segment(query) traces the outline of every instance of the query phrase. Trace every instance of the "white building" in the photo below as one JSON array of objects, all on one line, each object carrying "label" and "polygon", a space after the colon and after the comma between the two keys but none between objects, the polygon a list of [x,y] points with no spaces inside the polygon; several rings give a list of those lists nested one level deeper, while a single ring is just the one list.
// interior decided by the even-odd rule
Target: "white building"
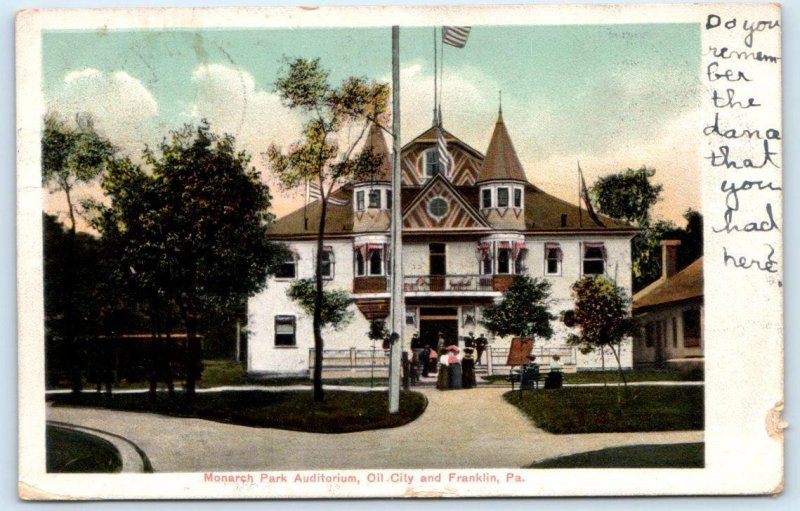
[{"label": "white building", "polygon": [[[454,162],[448,176],[438,172],[435,127],[420,135],[402,148],[403,265],[406,310],[405,347],[416,331],[424,342],[435,342],[440,332],[450,344],[469,334],[485,333],[499,362],[511,340],[493,337],[479,323],[483,308],[498,301],[517,273],[526,273],[552,282],[552,312],[573,308],[570,286],[584,274],[605,274],[631,293],[631,239],[636,230],[603,216],[598,224],[577,206],[551,196],[528,181],[500,113],[485,156],[443,129],[445,140]],[[372,125],[367,142],[373,151],[385,154],[383,169],[371,182],[357,182],[333,193],[347,205],[329,205],[326,231],[324,272],[327,286],[346,290],[354,295],[354,320],[339,330],[324,330],[326,353],[326,368],[346,363],[348,349],[352,360],[373,344],[367,337],[370,319],[386,318],[389,311],[389,240],[391,155],[380,129]],[[292,279],[313,277],[319,204],[309,204],[306,222],[303,207],[277,220],[270,230],[274,240],[288,244],[293,255],[262,292],[248,301],[248,372],[253,375],[308,375],[313,338],[311,318],[285,295]],[[556,333],[550,341],[537,340],[534,349],[546,363],[548,355],[559,353],[567,369],[600,369],[600,355],[582,355],[564,342],[569,332],[560,321],[553,321]],[[632,367],[631,345],[623,343],[623,366]]]}]

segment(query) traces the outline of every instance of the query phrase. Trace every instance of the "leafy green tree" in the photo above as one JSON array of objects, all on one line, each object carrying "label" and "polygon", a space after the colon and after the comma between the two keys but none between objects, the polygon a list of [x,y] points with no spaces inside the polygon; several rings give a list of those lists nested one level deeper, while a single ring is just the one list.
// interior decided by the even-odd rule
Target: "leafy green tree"
[{"label": "leafy green tree", "polygon": [[382,341],[389,337],[389,332],[386,326],[385,320],[381,319],[374,319],[370,321],[370,326],[369,330],[367,334],[369,339],[375,341]]},{"label": "leafy green tree", "polygon": [[[338,329],[348,324],[352,319],[354,315],[349,308],[353,301],[349,294],[343,290],[323,290],[323,295],[321,317],[321,324],[323,328],[329,326]],[[287,296],[298,303],[305,312],[310,315],[314,313],[317,294],[314,279],[301,279],[293,281],[287,291]]]},{"label": "leafy green tree", "polygon": [[553,334],[551,321],[557,318],[549,311],[550,282],[525,275],[517,275],[509,289],[505,291],[501,302],[484,310],[480,323],[490,331],[499,336],[511,336],[550,339]]},{"label": "leafy green tree", "polygon": [[92,118],[87,115],[78,115],[74,125],[68,123],[52,112],[45,115],[43,133],[41,142],[42,156],[42,183],[53,191],[63,191],[68,207],[69,226],[63,256],[63,289],[65,304],[63,312],[62,331],[67,347],[67,355],[70,359],[71,373],[71,386],[73,393],[79,393],[82,389],[81,359],[86,347],[81,346],[76,307],[79,302],[76,289],[78,284],[77,269],[78,260],[77,256],[76,205],[74,201],[73,193],[75,185],[88,183],[96,179],[114,156],[116,151],[109,141],[97,134]]},{"label": "leafy green tree", "polygon": [[663,186],[659,184],[654,184],[650,181],[655,175],[655,169],[644,167],[637,169],[628,169],[619,173],[602,177],[595,182],[591,189],[591,194],[599,209],[603,214],[636,226],[641,230],[632,240],[632,256],[633,286],[636,291],[659,277],[660,268],[659,243],[664,232],[674,229],[674,225],[668,222],[660,221],[653,222],[651,218],[651,209],[660,200]]},{"label": "leafy green tree", "polygon": [[[322,373],[324,340],[322,336],[324,296],[323,292],[322,259],[329,196],[334,189],[351,180],[360,180],[376,174],[384,158],[365,148],[356,154],[356,149],[365,136],[369,123],[384,124],[388,109],[389,87],[386,83],[371,82],[364,78],[348,77],[336,88],[329,83],[329,72],[321,67],[319,60],[296,59],[288,62],[288,69],[276,80],[275,87],[285,106],[302,113],[306,118],[302,140],[290,146],[286,152],[274,144],[269,147],[266,156],[273,170],[285,188],[290,189],[313,182],[318,185],[320,192],[320,212],[317,225],[317,239],[313,325],[315,353],[315,366],[313,375],[314,401],[323,401]],[[339,139],[344,139],[349,129],[356,135],[340,145]]]},{"label": "leafy green tree", "polygon": [[236,150],[234,137],[226,134],[218,137],[204,120],[199,126],[185,126],[162,141],[156,149],[146,148],[143,155],[147,171],[126,160],[114,166],[101,184],[112,205],[94,204],[97,213],[95,225],[114,246],[119,257],[118,274],[152,299],[160,299],[176,306],[187,333],[187,353],[186,395],[192,399],[201,373],[201,349],[196,328],[203,315],[234,308],[246,297],[259,291],[266,283],[267,276],[284,254],[283,250],[268,240],[267,229],[273,217],[269,211],[271,200],[268,186],[264,184],[246,152]]},{"label": "leafy green tree", "polygon": [[573,283],[572,290],[575,301],[575,309],[563,312],[562,320],[566,326],[578,329],[579,333],[570,335],[567,340],[568,344],[577,346],[582,353],[589,353],[598,348],[602,350],[608,347],[616,359],[620,376],[622,380],[627,394],[627,382],[621,365],[620,348],[624,339],[632,333],[633,324],[630,314],[630,300],[624,289],[603,275],[594,276],[588,275]]}]

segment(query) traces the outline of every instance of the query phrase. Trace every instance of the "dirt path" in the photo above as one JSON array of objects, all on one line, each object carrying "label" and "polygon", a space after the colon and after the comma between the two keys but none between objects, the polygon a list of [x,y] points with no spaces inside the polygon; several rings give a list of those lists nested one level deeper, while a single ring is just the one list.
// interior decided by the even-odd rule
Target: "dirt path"
[{"label": "dirt path", "polygon": [[428,388],[422,390],[429,400],[428,408],[418,420],[398,428],[344,434],[330,435],[245,427],[195,419],[181,419],[149,414],[48,406],[47,419],[100,429],[125,437],[139,446],[148,456],[156,472],[175,472],[241,470],[424,468],[519,468],[547,458],[624,445],[693,442],[703,441],[703,431],[638,433],[613,433],[570,435],[553,435],[536,428],[523,414],[503,400],[502,395],[507,389],[485,388],[444,392]]}]

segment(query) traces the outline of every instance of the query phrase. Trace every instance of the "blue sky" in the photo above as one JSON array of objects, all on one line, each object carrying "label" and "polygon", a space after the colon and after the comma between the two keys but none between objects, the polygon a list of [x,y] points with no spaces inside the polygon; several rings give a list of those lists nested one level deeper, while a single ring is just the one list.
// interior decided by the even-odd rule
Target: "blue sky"
[{"label": "blue sky", "polygon": [[[687,185],[686,173],[697,172],[696,114],[699,107],[700,26],[687,24],[648,24],[644,25],[474,26],[465,49],[445,48],[443,99],[444,127],[484,152],[497,115],[498,91],[502,89],[504,117],[530,181],[550,192],[574,202],[576,160],[580,160],[589,181],[611,171],[647,164],[657,169],[657,179],[665,183],[665,198],[659,209],[663,217],[677,220],[687,207],[699,208],[699,195]],[[70,117],[80,110],[93,113],[101,130],[127,153],[138,154],[145,143],[151,144],[182,123],[207,118],[216,128],[233,133],[267,175],[268,171],[258,156],[273,141],[284,145],[297,138],[302,119],[282,108],[272,89],[285,57],[319,57],[335,83],[350,74],[388,81],[390,76],[390,34],[388,28],[360,29],[332,29],[57,31],[43,35],[43,90],[48,107]],[[405,142],[430,126],[433,91],[433,28],[403,28],[401,42],[403,137]],[[275,200],[278,214],[295,207],[297,196]],[[58,197],[48,197],[48,209],[59,209]]]}]

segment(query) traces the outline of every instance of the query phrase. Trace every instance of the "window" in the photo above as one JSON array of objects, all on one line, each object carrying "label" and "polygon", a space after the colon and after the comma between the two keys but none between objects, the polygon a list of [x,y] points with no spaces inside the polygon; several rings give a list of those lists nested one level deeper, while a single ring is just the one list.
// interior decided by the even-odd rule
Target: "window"
[{"label": "window", "polygon": [[526,250],[520,250],[517,254],[515,261],[515,274],[522,274],[527,272],[527,269],[525,265],[525,259],[527,252]]},{"label": "window", "polygon": [[510,274],[511,250],[509,249],[498,249],[497,274]]},{"label": "window", "polygon": [[425,177],[432,177],[439,173],[438,153],[435,148],[426,151],[424,157],[424,167]]},{"label": "window", "polygon": [[521,208],[522,206],[522,189],[518,188],[514,188],[514,208]]},{"label": "window", "polygon": [[446,275],[446,245],[443,243],[431,243],[429,246],[429,265],[430,275]]},{"label": "window", "polygon": [[561,214],[560,221],[561,228],[562,227],[566,227],[567,225],[567,215],[565,214]]},{"label": "window", "polygon": [[382,267],[382,263],[381,250],[371,250],[369,254],[369,271],[370,275],[383,275]]},{"label": "window", "polygon": [[689,310],[685,310],[682,315],[683,323],[684,347],[700,347],[701,343],[701,324],[700,309],[691,309]]},{"label": "window", "polygon": [[321,275],[325,278],[331,279],[334,275],[334,265],[335,261],[333,252],[332,247],[328,246],[323,247],[321,266]]},{"label": "window", "polygon": [[561,275],[562,252],[559,243],[545,243],[545,275]]},{"label": "window", "polygon": [[645,343],[646,347],[653,347],[655,343],[656,335],[656,322],[651,322],[646,324],[645,331]]},{"label": "window", "polygon": [[672,335],[672,343],[674,348],[678,348],[678,338],[677,321],[677,317],[673,316],[671,319]]},{"label": "window", "polygon": [[361,191],[357,191],[356,194],[356,209],[359,211],[363,211],[365,208],[364,196],[364,192],[363,190]]},{"label": "window", "polygon": [[483,189],[481,193],[482,198],[481,207],[485,209],[492,207],[492,193],[491,189]]},{"label": "window", "polygon": [[603,274],[605,270],[605,266],[606,252],[603,243],[584,243],[583,262],[583,275],[596,275]]},{"label": "window", "polygon": [[285,260],[277,268],[275,273],[275,277],[279,279],[292,279],[296,278],[297,272],[297,266],[296,255],[294,252],[290,252],[287,256]]},{"label": "window", "polygon": [[497,208],[505,208],[509,206],[509,189],[506,187],[498,187],[497,190]]},{"label": "window", "polygon": [[361,251],[356,251],[355,256],[356,276],[364,276],[366,267],[365,266],[365,260],[364,256]]},{"label": "window", "polygon": [[296,329],[295,316],[289,315],[275,315],[275,335],[274,340],[275,346],[296,346]]},{"label": "window", "polygon": [[480,266],[481,274],[486,275],[491,275],[492,273],[492,262],[491,258],[487,257],[481,261]]},{"label": "window", "polygon": [[392,207],[392,190],[388,188],[385,192],[386,200],[385,199],[386,209],[390,210]]},{"label": "window", "polygon": [[369,209],[380,209],[381,190],[369,190]]},{"label": "window", "polygon": [[441,197],[435,197],[429,201],[428,206],[428,211],[431,216],[438,219],[443,217],[447,214],[448,208],[448,204],[446,200]]},{"label": "window", "polygon": [[417,327],[417,307],[406,307],[405,319],[405,323],[407,326],[411,326],[415,328]]}]

